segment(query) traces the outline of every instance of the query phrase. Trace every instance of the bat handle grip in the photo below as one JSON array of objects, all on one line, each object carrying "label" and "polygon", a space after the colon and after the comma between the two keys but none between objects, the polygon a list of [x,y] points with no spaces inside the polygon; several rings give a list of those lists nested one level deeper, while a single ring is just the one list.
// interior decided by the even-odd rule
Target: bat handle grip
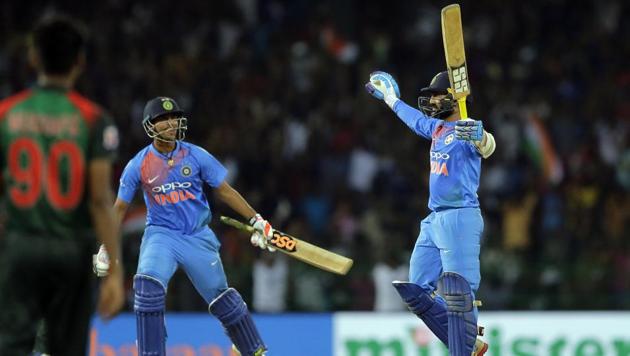
[{"label": "bat handle grip", "polygon": [[223,216],[220,216],[220,221],[225,224],[233,227],[239,230],[251,233],[255,232],[255,229],[251,226],[247,224],[231,218]]},{"label": "bat handle grip", "polygon": [[459,109],[460,117],[461,120],[468,118],[466,103],[466,98],[465,96],[458,99],[457,100]]}]

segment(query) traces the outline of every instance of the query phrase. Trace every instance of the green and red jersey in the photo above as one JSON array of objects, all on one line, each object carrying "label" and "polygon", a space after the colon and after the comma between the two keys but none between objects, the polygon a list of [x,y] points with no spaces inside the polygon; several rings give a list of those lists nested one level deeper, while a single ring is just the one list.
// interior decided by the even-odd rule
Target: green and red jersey
[{"label": "green and red jersey", "polygon": [[112,159],[118,144],[118,132],[112,121],[99,106],[73,91],[52,87],[35,87],[12,96],[0,102],[0,166],[2,170],[2,189],[8,214],[7,228],[8,232],[45,233],[68,238],[91,227],[91,220],[88,209],[88,166],[90,161],[97,159]]}]

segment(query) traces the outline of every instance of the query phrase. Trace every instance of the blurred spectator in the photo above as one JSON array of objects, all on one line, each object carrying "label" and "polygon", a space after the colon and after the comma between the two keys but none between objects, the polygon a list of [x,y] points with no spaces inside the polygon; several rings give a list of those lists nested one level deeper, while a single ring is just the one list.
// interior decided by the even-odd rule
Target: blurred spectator
[{"label": "blurred spectator", "polygon": [[278,313],[286,310],[287,302],[288,280],[288,265],[285,257],[279,253],[275,254],[267,253],[262,252],[258,259],[254,262],[253,269],[253,306],[255,311],[269,313]]},{"label": "blurred spectator", "polygon": [[522,251],[531,245],[530,231],[530,227],[532,223],[532,219],[533,211],[537,201],[537,196],[532,192],[527,192],[521,197],[514,197],[504,203],[503,212],[503,235],[504,237],[503,246],[507,251],[518,250]]},{"label": "blurred spectator", "polygon": [[402,301],[400,296],[392,286],[392,281],[398,280],[403,281],[408,280],[408,265],[400,263],[398,255],[395,251],[389,251],[383,260],[376,263],[372,271],[372,276],[375,289],[375,293],[374,310],[381,312],[401,311],[406,310],[406,306]]},{"label": "blurred spectator", "polygon": [[[405,261],[418,233],[418,218],[427,212],[428,143],[418,140],[397,120],[386,117],[379,105],[368,105],[362,82],[372,70],[385,69],[395,75],[411,103],[417,92],[444,64],[439,18],[440,2],[341,2],[333,0],[310,2],[248,0],[244,1],[130,2],[107,0],[85,6],[53,1],[42,7],[14,1],[5,2],[0,13],[0,96],[21,89],[34,78],[25,63],[24,33],[43,10],[64,10],[90,24],[92,38],[87,70],[79,84],[80,91],[111,109],[123,134],[119,167],[146,142],[140,123],[143,102],[157,94],[169,94],[182,103],[195,129],[188,132],[188,140],[206,147],[230,168],[230,182],[253,198],[253,203],[274,218],[274,227],[291,227],[291,234],[352,256],[356,264],[343,281],[295,261],[289,261],[287,310],[368,309],[372,304],[372,269],[392,240],[399,244],[397,259]],[[485,164],[478,197],[486,214],[480,295],[486,311],[498,308],[532,309],[620,308],[628,305],[627,257],[630,253],[630,208],[630,71],[622,54],[630,51],[630,41],[619,41],[630,36],[630,5],[620,0],[572,2],[561,0],[550,2],[462,2],[467,54],[474,101],[468,112],[496,133],[497,151]],[[251,289],[254,256],[237,232],[215,225],[223,244],[222,255],[232,283],[245,293]],[[584,270],[607,277],[588,291],[589,298],[579,298]],[[173,285],[173,310],[196,307],[195,303],[182,303],[187,287]]]}]

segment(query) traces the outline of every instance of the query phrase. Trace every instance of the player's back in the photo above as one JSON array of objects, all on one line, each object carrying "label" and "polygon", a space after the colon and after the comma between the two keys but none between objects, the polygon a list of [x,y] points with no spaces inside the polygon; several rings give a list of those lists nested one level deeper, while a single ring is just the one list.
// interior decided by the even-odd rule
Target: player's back
[{"label": "player's back", "polygon": [[3,184],[8,214],[7,228],[9,232],[42,233],[69,238],[91,226],[87,203],[87,176],[88,164],[95,151],[93,140],[107,140],[107,130],[103,126],[101,109],[75,92],[53,87],[36,87],[17,94],[0,102],[0,144]]}]

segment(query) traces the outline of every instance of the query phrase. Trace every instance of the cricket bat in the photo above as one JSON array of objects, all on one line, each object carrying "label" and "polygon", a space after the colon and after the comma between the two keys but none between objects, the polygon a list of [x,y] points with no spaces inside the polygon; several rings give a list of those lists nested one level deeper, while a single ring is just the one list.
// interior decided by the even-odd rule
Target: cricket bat
[{"label": "cricket bat", "polygon": [[[270,241],[271,246],[275,248],[279,251],[308,264],[326,271],[342,275],[346,275],[353,264],[353,260],[343,256],[324,249],[277,230],[274,230],[274,234]],[[225,224],[246,232],[251,234],[256,230],[250,225],[225,216],[221,216],[220,221]]]},{"label": "cricket bat", "polygon": [[443,8],[441,12],[441,20],[443,40],[446,61],[453,97],[458,103],[461,119],[468,119],[466,104],[466,98],[470,93],[470,88],[467,71],[461,14],[460,6],[457,4],[452,4]]}]

